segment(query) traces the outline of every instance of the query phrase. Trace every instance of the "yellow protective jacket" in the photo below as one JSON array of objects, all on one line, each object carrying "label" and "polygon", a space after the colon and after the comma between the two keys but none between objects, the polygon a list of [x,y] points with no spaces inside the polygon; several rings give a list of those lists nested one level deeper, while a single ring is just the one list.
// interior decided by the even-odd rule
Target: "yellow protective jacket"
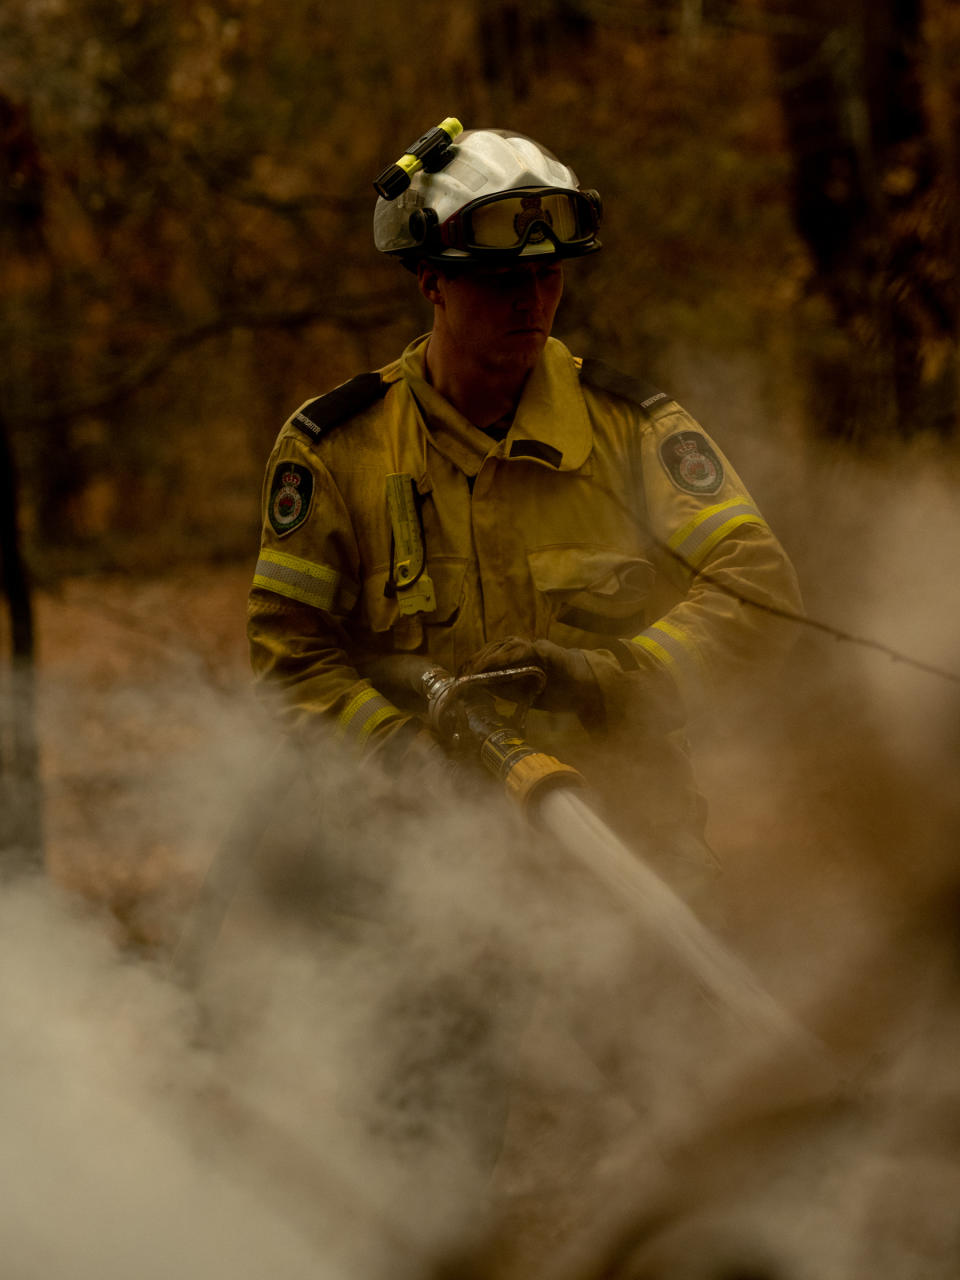
[{"label": "yellow protective jacket", "polygon": [[[513,635],[540,637],[601,654],[629,681],[649,676],[668,683],[687,704],[698,704],[709,688],[781,644],[776,616],[744,605],[738,596],[790,612],[801,607],[794,572],[777,540],[722,452],[678,404],[595,361],[579,360],[552,338],[531,374],[507,436],[498,442],[469,423],[425,381],[423,337],[394,362],[303,405],[282,428],[267,468],[263,492],[262,544],[249,602],[249,638],[255,675],[278,691],[287,715],[295,724],[325,717],[361,750],[382,748],[410,718],[358,675],[354,664],[365,652],[424,652],[451,672],[489,641]],[[411,476],[416,489],[425,561],[435,600],[427,611],[403,612],[404,587],[397,582],[386,493],[387,475]],[[612,706],[622,700],[609,678],[604,686]]]}]

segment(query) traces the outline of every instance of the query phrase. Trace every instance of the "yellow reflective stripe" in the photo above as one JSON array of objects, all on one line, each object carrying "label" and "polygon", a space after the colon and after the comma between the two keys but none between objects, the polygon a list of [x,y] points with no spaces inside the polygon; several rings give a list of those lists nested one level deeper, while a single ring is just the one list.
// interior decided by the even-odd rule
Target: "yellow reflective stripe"
[{"label": "yellow reflective stripe", "polygon": [[740,504],[740,498],[735,498],[716,505],[704,508],[699,511],[685,524],[676,531],[669,540],[670,547],[677,550],[686,540],[703,522],[719,512],[727,510]]},{"label": "yellow reflective stripe", "polygon": [[670,637],[678,643],[683,651],[691,652],[692,646],[682,629],[664,619],[652,624],[649,630],[655,630],[660,632],[665,635]]},{"label": "yellow reflective stripe", "polygon": [[695,647],[680,628],[669,622],[662,620],[653,624],[642,633],[633,639],[633,643],[640,644],[661,656],[661,661],[672,662],[679,660],[696,660],[698,655]]},{"label": "yellow reflective stripe", "polygon": [[663,646],[658,643],[649,635],[642,634],[633,638],[630,643],[643,648],[649,652],[663,665],[669,666],[674,664],[674,658]]},{"label": "yellow reflective stripe", "polygon": [[672,535],[668,544],[690,567],[697,568],[706,560],[713,548],[736,528],[748,523],[764,526],[765,522],[757,509],[751,504],[741,499],[732,499],[720,504],[705,508]]},{"label": "yellow reflective stripe", "polygon": [[397,717],[399,713],[395,707],[385,702],[381,708],[370,715],[359,729],[355,731],[355,739],[360,746],[364,745],[372,733],[379,725]]},{"label": "yellow reflective stripe", "polygon": [[362,707],[371,701],[377,699],[383,700],[376,690],[371,685],[366,685],[345,707],[337,718],[337,723],[343,731],[348,730],[352,720]]},{"label": "yellow reflective stripe", "polygon": [[756,513],[743,513],[728,520],[715,530],[697,549],[694,555],[688,555],[684,558],[694,567],[699,567],[708,557],[713,548],[726,537],[736,528],[745,524],[752,524],[764,526],[766,522]]},{"label": "yellow reflective stripe", "polygon": [[660,663],[670,669],[672,674],[681,682],[698,689],[703,681],[702,659],[696,646],[682,629],[667,621],[662,620],[653,624],[642,633],[632,639],[631,643],[645,650]]},{"label": "yellow reflective stripe", "polygon": [[365,743],[373,731],[381,724],[400,715],[399,711],[372,686],[366,685],[346,706],[337,718],[337,722],[341,735],[348,736],[361,746]]},{"label": "yellow reflective stripe", "polygon": [[279,551],[270,549],[262,549],[257,563],[253,581],[255,586],[262,588],[320,609],[332,609],[342,582],[342,575],[332,568]]}]

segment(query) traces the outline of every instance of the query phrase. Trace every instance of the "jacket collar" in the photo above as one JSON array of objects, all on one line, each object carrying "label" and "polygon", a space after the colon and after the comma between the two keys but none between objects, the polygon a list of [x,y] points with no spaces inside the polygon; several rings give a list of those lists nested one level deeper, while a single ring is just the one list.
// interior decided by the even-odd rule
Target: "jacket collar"
[{"label": "jacket collar", "polygon": [[576,470],[584,464],[592,448],[592,429],[580,386],[577,362],[561,342],[551,338],[529,377],[506,439],[500,444],[467,420],[426,381],[425,356],[428,334],[408,346],[398,361],[402,384],[419,409],[428,434],[435,447],[467,475],[477,475],[486,456],[493,454],[506,460],[520,459],[562,471]]}]

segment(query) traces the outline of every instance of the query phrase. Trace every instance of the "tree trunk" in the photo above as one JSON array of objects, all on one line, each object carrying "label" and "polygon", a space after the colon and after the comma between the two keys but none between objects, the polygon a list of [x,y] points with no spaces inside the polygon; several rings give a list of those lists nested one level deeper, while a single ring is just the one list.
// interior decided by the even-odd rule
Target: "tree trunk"
[{"label": "tree trunk", "polygon": [[43,862],[42,801],[36,727],[33,611],[28,575],[20,547],[16,474],[6,425],[0,417],[0,579],[7,603],[10,624],[11,658],[8,687],[0,691],[0,870],[7,872],[41,867]]},{"label": "tree trunk", "polygon": [[777,21],[774,42],[786,132],[794,160],[794,215],[814,262],[814,290],[829,301],[840,338],[810,354],[815,365],[816,419],[826,434],[861,444],[879,438],[911,437],[924,432],[953,435],[957,427],[957,277],[953,252],[957,215],[950,168],[930,126],[923,92],[927,71],[921,0],[852,0],[842,8],[833,0],[766,0]]}]

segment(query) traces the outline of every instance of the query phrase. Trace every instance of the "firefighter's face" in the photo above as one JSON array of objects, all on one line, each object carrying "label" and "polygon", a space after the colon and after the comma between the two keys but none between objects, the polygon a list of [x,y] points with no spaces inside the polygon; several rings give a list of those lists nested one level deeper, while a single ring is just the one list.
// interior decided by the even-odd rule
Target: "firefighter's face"
[{"label": "firefighter's face", "polygon": [[529,370],[536,363],[550,334],[563,289],[563,271],[561,262],[549,260],[540,262],[520,262],[504,267],[481,267],[450,276],[428,269],[421,272],[421,287],[425,295],[443,315],[436,318],[457,347],[481,365],[493,369],[508,367]]}]

